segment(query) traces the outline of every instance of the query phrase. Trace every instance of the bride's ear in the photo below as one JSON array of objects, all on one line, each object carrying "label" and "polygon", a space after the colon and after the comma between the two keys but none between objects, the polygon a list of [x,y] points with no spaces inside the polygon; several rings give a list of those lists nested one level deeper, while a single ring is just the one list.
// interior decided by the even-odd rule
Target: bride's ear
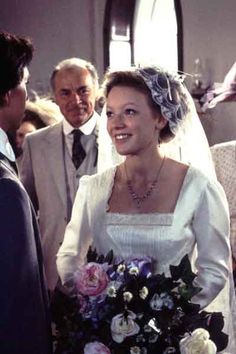
[{"label": "bride's ear", "polygon": [[157,117],[156,120],[156,130],[162,130],[167,124],[168,123],[166,119],[161,115]]}]

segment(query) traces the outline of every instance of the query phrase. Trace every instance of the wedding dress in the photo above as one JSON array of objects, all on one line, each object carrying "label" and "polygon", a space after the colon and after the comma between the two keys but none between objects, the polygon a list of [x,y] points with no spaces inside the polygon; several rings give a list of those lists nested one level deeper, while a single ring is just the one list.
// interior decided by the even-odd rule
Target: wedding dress
[{"label": "wedding dress", "polygon": [[171,142],[160,146],[165,151],[165,155],[189,164],[189,167],[184,180],[174,212],[169,214],[156,213],[144,214],[132,214],[110,213],[108,203],[113,188],[116,166],[125,159],[118,155],[106,130],[106,120],[105,107],[100,121],[98,141],[98,168],[99,174],[92,176],[82,176],[73,208],[71,220],[67,227],[63,243],[59,250],[57,257],[58,271],[63,284],[71,280],[76,269],[84,263],[88,248],[91,244],[95,247],[98,253],[105,254],[112,249],[116,257],[124,259],[139,256],[149,256],[154,258],[157,262],[156,272],[168,274],[170,265],[177,265],[184,255],[188,254],[194,270],[197,272],[196,285],[201,287],[202,291],[193,298],[194,302],[199,303],[201,307],[209,311],[221,311],[225,318],[225,326],[224,330],[229,336],[229,344],[224,354],[236,354],[235,331],[233,321],[236,317],[235,312],[235,298],[232,277],[232,269],[230,264],[229,223],[228,207],[224,191],[217,181],[207,140],[196,111],[194,103],[190,95],[186,89],[185,98],[189,108],[183,123],[176,136]]},{"label": "wedding dress", "polygon": [[[150,256],[157,260],[156,272],[168,274],[170,264],[177,265],[185,254],[188,254],[193,266],[197,271],[196,285],[204,289],[192,300],[210,311],[221,311],[225,317],[225,330],[230,336],[230,345],[224,353],[236,353],[236,347],[233,341],[234,333],[232,319],[231,299],[234,299],[228,276],[228,262],[230,249],[228,237],[228,220],[227,204],[223,190],[217,181],[209,179],[195,168],[190,166],[185,177],[174,212],[170,214],[153,213],[149,214],[131,214],[109,213],[108,202],[113,186],[116,169],[115,167],[95,176],[84,176],[81,180],[80,187],[76,197],[71,220],[67,227],[64,241],[58,253],[57,264],[62,283],[69,282],[79,265],[84,264],[87,250],[91,243],[96,249],[98,253],[105,254],[112,249],[116,256],[124,259],[139,256]],[[196,253],[196,242],[197,243],[198,257]]]}]

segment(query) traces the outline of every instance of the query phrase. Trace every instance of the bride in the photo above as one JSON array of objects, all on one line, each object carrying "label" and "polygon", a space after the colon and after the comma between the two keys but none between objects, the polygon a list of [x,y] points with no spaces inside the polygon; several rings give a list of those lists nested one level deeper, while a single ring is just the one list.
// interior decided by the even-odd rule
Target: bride
[{"label": "bride", "polygon": [[[76,269],[85,262],[85,257],[90,243],[96,248],[98,253],[105,254],[112,249],[116,256],[124,258],[149,255],[158,261],[156,272],[168,274],[170,264],[177,265],[187,253],[197,274],[195,282],[202,290],[192,300],[208,310],[221,311],[225,317],[225,330],[230,336],[229,345],[226,352],[236,353],[232,316],[232,308],[233,290],[231,286],[231,275],[229,233],[229,220],[227,202],[222,188],[216,180],[211,163],[208,147],[191,98],[180,78],[161,69],[153,68],[135,68],[125,71],[108,72],[105,79],[104,86],[106,101],[107,129],[117,153],[125,158],[121,163],[93,176],[86,176],[81,179],[74,205],[71,220],[67,227],[64,240],[57,256],[58,271],[63,284],[69,284]],[[104,137],[100,146],[101,162],[106,165],[111,146],[109,140]],[[199,155],[204,172],[194,166],[195,157]],[[197,144],[195,136],[202,134],[201,144]]]}]

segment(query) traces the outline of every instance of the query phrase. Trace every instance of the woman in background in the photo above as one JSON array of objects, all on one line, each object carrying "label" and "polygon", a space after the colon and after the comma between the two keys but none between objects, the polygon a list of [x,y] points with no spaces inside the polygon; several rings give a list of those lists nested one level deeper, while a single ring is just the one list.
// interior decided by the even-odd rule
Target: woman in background
[{"label": "woman in background", "polygon": [[[217,178],[222,185],[226,194],[229,205],[230,217],[230,237],[233,260],[235,287],[236,285],[236,191],[236,140],[230,140],[232,141],[227,141],[216,144],[211,147],[211,151],[214,163]],[[210,89],[204,97],[205,102],[203,106],[205,110],[214,108],[218,103],[235,102],[236,100],[236,61],[226,75],[222,83],[215,89]]]},{"label": "woman in background", "polygon": [[[116,257],[124,258],[149,256],[157,260],[156,272],[169,274],[169,264],[177,265],[187,253],[197,273],[195,285],[202,288],[201,292],[193,297],[193,301],[205,309],[224,312],[225,320],[225,330],[230,336],[228,351],[235,352],[234,335],[231,311],[231,299],[229,293],[231,270],[230,265],[229,222],[227,204],[223,190],[214,177],[209,177],[193,166],[169,157],[176,156],[176,148],[179,144],[178,136],[188,135],[188,128],[195,119],[194,126],[199,126],[193,102],[187,90],[177,75],[173,75],[159,68],[141,68],[108,73],[104,84],[107,110],[107,130],[118,153],[126,158],[124,162],[99,174],[81,179],[74,205],[71,220],[67,227],[63,244],[58,252],[57,267],[63,284],[70,284],[76,269],[85,262],[87,250],[91,243],[98,253],[105,254],[112,249]],[[209,157],[209,148],[204,151]],[[212,167],[209,159],[209,172]]]},{"label": "woman in background", "polygon": [[19,166],[20,162],[22,153],[24,139],[26,135],[33,132],[37,130],[56,123],[62,119],[62,117],[58,106],[54,102],[49,99],[36,97],[35,101],[26,101],[26,107],[24,117],[20,126],[16,132],[15,141],[15,151],[17,158],[17,163]]}]

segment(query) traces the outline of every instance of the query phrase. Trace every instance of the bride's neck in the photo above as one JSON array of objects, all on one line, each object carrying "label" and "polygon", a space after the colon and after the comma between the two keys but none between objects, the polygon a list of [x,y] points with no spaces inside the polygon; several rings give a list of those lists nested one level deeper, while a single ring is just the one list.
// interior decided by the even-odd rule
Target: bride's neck
[{"label": "bride's neck", "polygon": [[137,180],[148,181],[152,181],[155,179],[157,171],[162,164],[163,163],[164,155],[158,152],[154,155],[156,156],[151,156],[147,158],[143,159],[141,159],[137,157],[132,156],[128,156],[122,165],[122,175],[125,180],[129,179],[134,181]]}]

